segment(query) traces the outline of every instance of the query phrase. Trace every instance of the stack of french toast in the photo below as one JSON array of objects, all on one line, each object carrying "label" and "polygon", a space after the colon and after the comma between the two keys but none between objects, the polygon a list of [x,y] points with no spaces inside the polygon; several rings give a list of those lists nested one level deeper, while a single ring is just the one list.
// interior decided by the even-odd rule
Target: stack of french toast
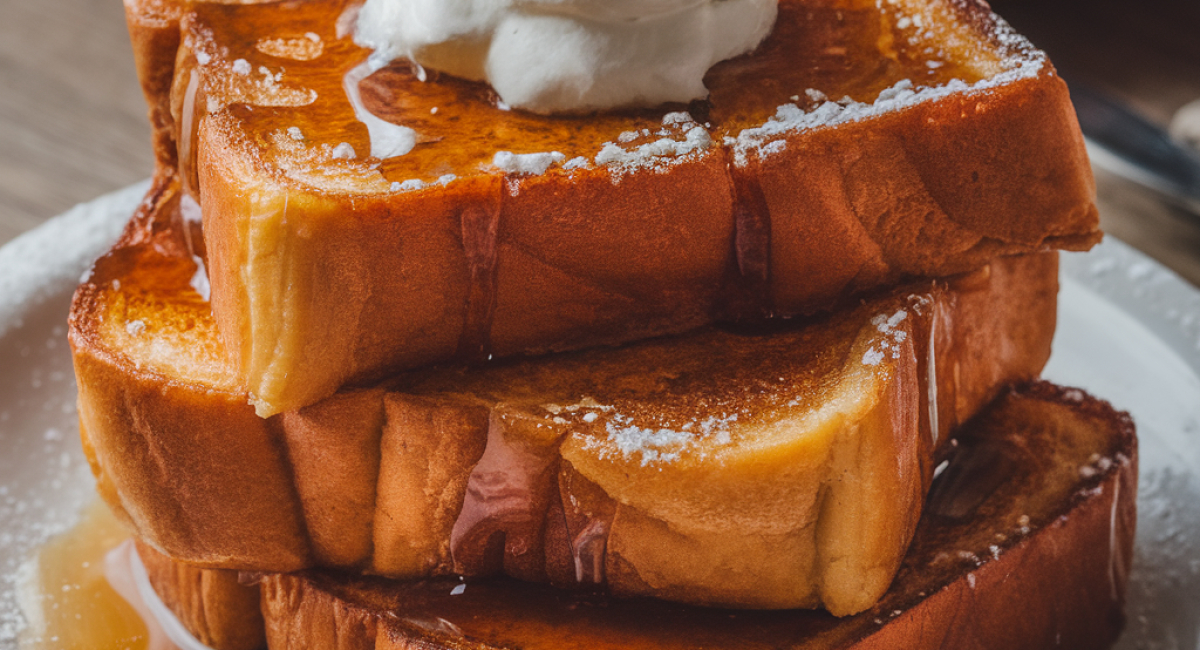
[{"label": "stack of french toast", "polygon": [[[123,234],[77,289],[70,319],[83,442],[101,495],[136,538],[135,570],[195,640],[218,650],[326,648],[1106,648],[1119,634],[1134,525],[1136,442],[1130,418],[1081,391],[1040,382],[1056,324],[1057,250],[1085,250],[1100,240],[1091,175],[1066,88],[1047,59],[977,0],[779,0],[775,29],[751,53],[718,63],[705,75],[706,101],[552,117],[506,107],[487,84],[425,70],[404,59],[377,66],[353,36],[354,0],[258,1],[124,0],[154,133],[156,182]],[[411,152],[390,156],[385,144],[397,124],[416,132]]]}]

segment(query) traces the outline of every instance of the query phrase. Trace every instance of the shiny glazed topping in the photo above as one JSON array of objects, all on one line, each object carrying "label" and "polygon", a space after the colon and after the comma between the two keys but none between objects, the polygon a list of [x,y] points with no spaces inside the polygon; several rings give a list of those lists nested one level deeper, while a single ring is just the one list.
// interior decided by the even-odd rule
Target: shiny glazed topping
[{"label": "shiny glazed topping", "polygon": [[583,112],[629,106],[648,106],[702,99],[708,94],[702,79],[712,64],[751,51],[769,32],[776,16],[776,0],[477,0],[450,3],[443,0],[368,0],[361,9],[355,41],[373,50],[378,66],[400,58],[466,79],[489,82],[507,105],[540,113]]},{"label": "shiny glazed topping", "polygon": [[[785,104],[810,112],[832,98],[871,103],[896,84],[910,81],[915,88],[941,86],[956,80],[972,84],[1003,69],[992,51],[969,57],[945,51],[916,26],[870,0],[781,1],[776,28],[753,54],[718,63],[703,78],[710,93],[708,101],[582,116],[541,116],[504,109],[488,85],[421,71],[400,60],[371,73],[367,68],[370,51],[353,43],[344,0],[316,0],[302,4],[274,3],[263,5],[197,4],[186,25],[202,82],[196,85],[195,115],[183,115],[180,149],[186,152],[204,113],[221,111],[229,117],[228,127],[248,134],[250,146],[266,153],[263,162],[308,187],[322,185],[309,170],[319,169],[325,180],[339,174],[354,181],[356,190],[410,190],[496,169],[497,154],[558,154],[546,174],[570,174],[580,168],[671,160],[768,123]],[[261,43],[309,38],[308,33],[320,40],[322,53],[314,58],[280,58]],[[686,109],[689,121],[675,119]],[[382,139],[402,146],[379,146]],[[353,95],[358,95],[362,106],[356,109]]]}]

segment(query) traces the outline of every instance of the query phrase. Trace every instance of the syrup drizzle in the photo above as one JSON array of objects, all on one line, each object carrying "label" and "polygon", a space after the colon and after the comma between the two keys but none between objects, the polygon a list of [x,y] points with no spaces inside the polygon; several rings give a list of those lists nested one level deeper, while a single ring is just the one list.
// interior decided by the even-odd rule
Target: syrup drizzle
[{"label": "syrup drizzle", "polygon": [[926,366],[927,401],[931,445],[936,450],[940,436],[938,392],[937,357],[936,353],[937,341],[936,337],[938,320],[937,315],[938,309],[936,303],[932,308],[932,313],[928,316],[929,328],[929,335]]},{"label": "syrup drizzle", "polygon": [[732,273],[732,294],[724,299],[722,308],[733,320],[752,320],[773,315],[774,308],[770,290],[771,215],[762,189],[755,175],[746,173],[731,163],[727,167],[734,194],[734,260],[737,268]]},{"label": "syrup drizzle", "polygon": [[1119,551],[1118,532],[1118,515],[1120,500],[1121,483],[1123,472],[1117,470],[1115,478],[1113,494],[1111,498],[1111,505],[1109,529],[1109,561],[1108,574],[1111,590],[1111,597],[1114,602],[1119,602],[1121,598],[1121,585],[1126,583],[1127,569],[1124,565],[1124,560]]},{"label": "syrup drizzle", "polygon": [[145,621],[117,595],[107,578],[106,553],[127,538],[128,533],[103,504],[97,500],[83,512],[81,519],[72,529],[48,542],[22,567],[17,587],[18,601],[26,626],[21,630],[17,646],[23,650],[59,650],[63,648],[87,648],[91,650],[145,650],[150,637]]},{"label": "syrup drizzle", "polygon": [[196,267],[195,272],[189,283],[205,302],[209,301],[211,293],[211,288],[206,268],[202,235],[197,237],[196,232],[200,230],[202,222],[202,208],[190,194],[184,192],[180,199],[179,210],[178,214],[182,222],[181,229],[186,247]]},{"label": "syrup drizzle", "polygon": [[606,581],[605,562],[609,526],[607,522],[601,519],[592,519],[582,531],[574,537],[571,544],[575,570],[576,581],[581,584],[588,583],[600,585]]},{"label": "syrup drizzle", "polygon": [[182,109],[182,121],[180,126],[178,158],[181,174],[183,189],[186,195],[196,195],[196,188],[198,179],[193,176],[196,172],[196,166],[193,157],[194,144],[198,122],[196,114],[200,82],[200,76],[194,68],[188,72],[188,82],[186,87]]},{"label": "syrup drizzle", "polygon": [[[933,285],[930,292],[910,295],[907,300],[909,311],[915,314],[910,334],[915,341],[923,336],[927,346],[924,354],[917,357],[917,389],[919,415],[919,444],[928,446],[929,452],[922,454],[921,469],[926,485],[946,468],[944,463],[931,466],[939,457],[939,443],[946,442],[941,430],[938,362],[939,354],[938,346],[944,341],[946,345],[951,345],[955,337],[951,333],[939,339],[939,332],[952,330],[952,322],[942,320],[947,317],[946,300],[953,300]],[[947,428],[953,428],[954,424],[948,421]],[[914,350],[919,350],[919,346],[914,345]]]},{"label": "syrup drizzle", "polygon": [[557,452],[557,445],[551,445],[543,455],[509,443],[505,434],[507,428],[501,415],[493,411],[489,419],[488,437],[484,452],[470,474],[462,507],[452,529],[450,542],[455,571],[463,575],[483,575],[502,572],[505,558],[518,558],[530,553],[540,555],[543,505],[549,498],[549,468]]},{"label": "syrup drizzle", "polygon": [[470,361],[481,361],[489,358],[490,334],[495,308],[497,273],[497,252],[498,232],[502,208],[502,196],[497,192],[495,204],[491,207],[472,205],[462,210],[460,214],[462,242],[469,270],[469,289],[463,330],[459,346],[458,357]]},{"label": "syrup drizzle", "polygon": [[[605,585],[607,542],[611,526],[611,514],[607,517],[590,512],[560,484],[559,449],[563,439],[546,440],[544,445],[515,445],[507,438],[510,425],[498,410],[493,410],[489,418],[488,440],[483,454],[470,474],[462,507],[452,529],[450,543],[454,571],[465,578],[499,574],[543,580],[547,566],[572,567],[574,581],[581,585]],[[559,545],[546,542],[546,516],[556,501],[566,514],[568,565],[559,565]],[[531,422],[524,422],[522,426],[541,426]]]}]

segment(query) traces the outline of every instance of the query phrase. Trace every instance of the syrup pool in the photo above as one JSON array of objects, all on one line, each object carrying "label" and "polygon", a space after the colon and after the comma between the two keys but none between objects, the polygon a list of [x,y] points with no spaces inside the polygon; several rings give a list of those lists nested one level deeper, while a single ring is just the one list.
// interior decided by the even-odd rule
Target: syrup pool
[{"label": "syrup pool", "polygon": [[105,575],[106,555],[128,538],[128,533],[101,502],[97,501],[88,507],[75,527],[45,544],[22,568],[18,588],[20,606],[28,624],[17,639],[20,650],[149,650],[149,631],[141,616],[113,589]]}]

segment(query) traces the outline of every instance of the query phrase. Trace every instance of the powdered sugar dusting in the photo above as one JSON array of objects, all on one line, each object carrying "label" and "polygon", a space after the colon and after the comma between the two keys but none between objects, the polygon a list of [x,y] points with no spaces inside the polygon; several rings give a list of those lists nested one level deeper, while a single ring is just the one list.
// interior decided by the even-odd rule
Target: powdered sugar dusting
[{"label": "powdered sugar dusting", "polygon": [[309,146],[308,141],[297,141],[286,129],[270,133],[271,151],[274,155],[273,162],[287,177],[310,186],[331,191],[382,192],[391,190],[391,183],[386,181],[376,165],[356,157],[356,153],[348,143],[340,143],[336,146],[328,143]]},{"label": "powdered sugar dusting", "polygon": [[728,445],[732,440],[732,430],[739,418],[737,413],[714,415],[673,428],[639,423],[628,415],[612,412],[612,407],[602,407],[584,415],[584,422],[595,422],[599,416],[598,410],[608,412],[604,426],[605,438],[586,438],[584,448],[597,451],[602,458],[617,456],[626,461],[639,460],[642,467],[676,462],[685,454],[690,453],[703,455],[714,447]]},{"label": "powdered sugar dusting", "polygon": [[595,158],[595,165],[611,167],[616,173],[613,179],[618,179],[623,173],[646,168],[660,168],[664,165],[678,162],[691,154],[705,150],[712,146],[713,141],[707,129],[698,123],[687,112],[673,112],[664,116],[662,122],[663,128],[655,131],[648,130],[627,132],[618,137],[616,142],[606,142]]},{"label": "powdered sugar dusting", "polygon": [[778,106],[775,116],[759,127],[744,130],[735,137],[726,137],[726,144],[733,148],[735,163],[741,166],[746,165],[752,156],[764,159],[785,149],[779,143],[783,137],[796,133],[874,118],[884,114],[899,111],[961,93],[979,93],[1024,79],[1038,76],[1045,64],[1045,56],[1039,52],[1028,48],[1028,43],[1008,29],[1002,29],[1004,41],[1011,47],[1022,46],[1021,55],[1011,57],[1004,62],[1005,71],[972,84],[956,79],[940,86],[916,86],[912,80],[902,80],[885,90],[871,103],[857,102],[847,97],[832,102],[819,89],[806,89],[805,95],[815,106],[809,110],[803,110],[796,102]]},{"label": "powdered sugar dusting", "polygon": [[591,162],[587,157],[579,156],[565,162],[562,166],[564,170],[586,169],[592,166]]},{"label": "powdered sugar dusting", "polygon": [[688,445],[692,437],[689,433],[664,428],[656,429],[639,427],[627,422],[623,423],[619,421],[610,422],[605,426],[608,436],[607,441],[617,449],[624,458],[628,459],[633,456],[640,456],[642,466],[663,462],[669,463],[679,458],[679,449]]},{"label": "powdered sugar dusting", "polygon": [[497,168],[510,173],[534,175],[540,175],[544,173],[553,165],[566,159],[565,155],[557,151],[544,153],[516,154],[509,151],[500,151],[495,154],[492,164]]},{"label": "powdered sugar dusting", "polygon": [[1113,460],[1095,453],[1089,460],[1088,463],[1080,467],[1079,472],[1081,478],[1087,479],[1095,476],[1105,474],[1113,465]]},{"label": "powdered sugar dusting", "polygon": [[301,37],[287,38],[280,37],[260,39],[255,46],[257,50],[270,56],[301,61],[309,61],[320,57],[324,50],[324,44],[319,35],[310,32]]},{"label": "powdered sugar dusting", "polygon": [[[76,207],[38,228],[16,238],[0,249],[0,267],[6,271],[0,275],[0,315],[17,313],[30,303],[37,304],[65,286],[75,284],[93,261],[111,245],[149,187],[149,182],[144,182]],[[13,322],[0,319],[0,335],[5,334]]]},{"label": "powdered sugar dusting", "polygon": [[398,181],[392,182],[389,189],[393,192],[406,192],[424,189],[429,187],[442,186],[446,185],[458,178],[453,174],[447,174],[440,177],[432,183],[423,181],[419,179],[410,179],[403,181]]},{"label": "powdered sugar dusting", "polygon": [[908,332],[899,326],[908,318],[908,311],[901,309],[890,315],[880,314],[871,319],[871,323],[882,336],[863,354],[862,363],[869,366],[877,366],[887,359],[898,359],[901,352],[901,344],[908,339]]}]

